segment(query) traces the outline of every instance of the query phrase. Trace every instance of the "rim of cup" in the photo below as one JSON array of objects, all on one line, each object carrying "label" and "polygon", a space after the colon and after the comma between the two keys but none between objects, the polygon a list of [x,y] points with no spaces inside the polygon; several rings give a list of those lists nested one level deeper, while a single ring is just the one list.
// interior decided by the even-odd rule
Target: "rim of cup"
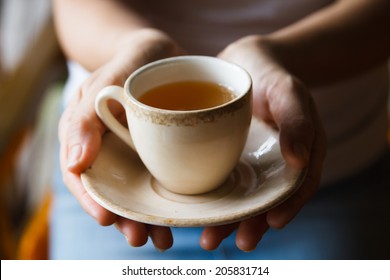
[{"label": "rim of cup", "polygon": [[[251,93],[252,89],[252,80],[250,74],[242,67],[234,63],[218,58],[210,56],[194,55],[185,55],[181,56],[178,56],[161,59],[144,65],[133,72],[126,81],[124,86],[126,101],[135,109],[137,108],[149,112],[155,112],[159,114],[176,115],[176,116],[183,115],[199,114],[200,112],[204,112],[226,110],[226,107],[234,106],[230,109],[234,111],[236,107],[240,107],[246,102],[246,98],[252,98],[251,95],[245,93]],[[163,66],[167,64],[172,64],[184,61],[202,61],[200,60],[222,64],[226,67],[228,67],[235,71],[241,72],[245,80],[246,86],[238,92],[238,90],[227,83],[221,85],[229,88],[233,88],[232,91],[235,97],[227,102],[219,105],[202,109],[188,110],[172,110],[159,108],[147,105],[139,101],[131,92],[131,85],[137,77],[148,71],[155,69],[156,66]],[[196,81],[207,81],[205,80],[193,80]],[[181,81],[189,81],[184,79]],[[241,99],[241,101],[237,100]]]}]

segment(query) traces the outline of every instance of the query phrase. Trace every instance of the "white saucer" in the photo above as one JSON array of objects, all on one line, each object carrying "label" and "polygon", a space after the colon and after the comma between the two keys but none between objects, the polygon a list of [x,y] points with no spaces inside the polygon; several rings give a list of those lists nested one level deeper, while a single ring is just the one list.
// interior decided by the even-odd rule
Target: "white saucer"
[{"label": "white saucer", "polygon": [[248,140],[240,162],[225,183],[216,190],[206,194],[190,196],[171,193],[159,185],[144,166],[136,154],[124,143],[112,133],[106,134],[103,139],[102,148],[98,157],[91,168],[81,175],[82,182],[92,198],[105,208],[121,216],[144,223],[167,226],[188,227],[218,225],[235,222],[264,212],[279,204],[289,197],[301,184],[305,175],[304,171],[295,169],[285,163],[280,152],[278,134],[271,130],[261,122],[253,118]]}]

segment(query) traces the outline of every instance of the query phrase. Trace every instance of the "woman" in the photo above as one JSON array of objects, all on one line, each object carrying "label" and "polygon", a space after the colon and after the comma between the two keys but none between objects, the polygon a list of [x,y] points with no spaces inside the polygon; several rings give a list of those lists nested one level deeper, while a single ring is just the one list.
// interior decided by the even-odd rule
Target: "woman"
[{"label": "woman", "polygon": [[[70,77],[65,95],[65,108],[59,127],[61,171],[65,182],[74,197],[67,193],[60,182],[56,182],[57,187],[52,222],[52,258],[267,258],[388,258],[388,254],[374,248],[380,245],[390,249],[389,242],[382,237],[389,233],[388,210],[374,211],[372,203],[384,208],[383,200],[389,198],[389,192],[384,186],[390,182],[387,173],[378,171],[389,165],[386,140],[387,122],[386,101],[388,90],[387,62],[390,46],[388,32],[390,3],[385,0],[338,0],[254,1],[205,1],[96,1],[55,0],[54,13],[59,39],[70,62]],[[100,121],[94,112],[94,99],[98,91],[105,86],[113,84],[121,85],[134,70],[151,61],[184,53],[212,55],[237,63],[248,70],[254,81],[254,115],[279,130],[281,151],[286,161],[297,168],[308,167],[306,180],[298,191],[284,203],[264,214],[235,224],[201,229],[171,229],[164,227],[146,225],[119,217],[100,206],[87,194],[80,180],[80,174],[93,163],[99,151],[102,137],[107,129]],[[118,231],[111,227],[103,229],[90,221],[78,204],[101,225],[106,226],[114,224]],[[143,248],[126,247],[118,232],[124,235],[131,246]],[[174,241],[175,246],[163,254],[156,253],[153,246],[162,251],[169,249]],[[120,118],[122,108],[113,108]],[[370,230],[378,225],[382,229],[377,231]],[[326,147],[329,154],[324,162]],[[230,235],[237,230],[235,239]],[[150,235],[153,245],[147,242]],[[323,124],[328,137],[327,144]],[[381,179],[373,183],[373,178]],[[317,192],[313,200],[308,200]]]}]

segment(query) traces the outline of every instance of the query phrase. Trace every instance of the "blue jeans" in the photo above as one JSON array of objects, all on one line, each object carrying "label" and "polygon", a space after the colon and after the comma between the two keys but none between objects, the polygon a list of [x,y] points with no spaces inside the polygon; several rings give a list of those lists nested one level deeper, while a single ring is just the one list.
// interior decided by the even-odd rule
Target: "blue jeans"
[{"label": "blue jeans", "polygon": [[173,228],[174,244],[172,248],[162,253],[156,250],[150,240],[144,247],[134,248],[128,245],[123,235],[118,232],[114,226],[103,227],[98,225],[80,206],[76,199],[72,196],[63,183],[61,173],[57,165],[54,184],[54,200],[51,219],[50,246],[50,258],[55,259],[191,259],[390,259],[390,152],[387,153],[372,166],[353,177],[332,185],[322,187],[317,194],[304,208],[295,219],[282,230],[269,230],[265,235],[255,251],[248,253],[242,252],[235,247],[234,234],[226,239],[217,250],[210,252],[200,249],[199,242],[201,228]]}]

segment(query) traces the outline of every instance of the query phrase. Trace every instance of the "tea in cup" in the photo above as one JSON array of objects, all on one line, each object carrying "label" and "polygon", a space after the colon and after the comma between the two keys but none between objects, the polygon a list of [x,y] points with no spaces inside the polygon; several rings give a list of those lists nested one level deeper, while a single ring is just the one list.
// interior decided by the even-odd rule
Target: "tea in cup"
[{"label": "tea in cup", "polygon": [[[96,99],[95,108],[98,115],[111,131],[117,135],[135,151],[151,174],[164,188],[175,193],[190,195],[199,194],[211,191],[223,184],[238,162],[246,142],[252,115],[252,82],[249,74],[239,66],[217,58],[204,56],[179,56],[153,62],[142,67],[132,73],[125,83],[124,87],[110,86],[100,91]],[[112,99],[118,101],[125,108],[128,128],[119,123],[108,109],[107,101]]]}]

